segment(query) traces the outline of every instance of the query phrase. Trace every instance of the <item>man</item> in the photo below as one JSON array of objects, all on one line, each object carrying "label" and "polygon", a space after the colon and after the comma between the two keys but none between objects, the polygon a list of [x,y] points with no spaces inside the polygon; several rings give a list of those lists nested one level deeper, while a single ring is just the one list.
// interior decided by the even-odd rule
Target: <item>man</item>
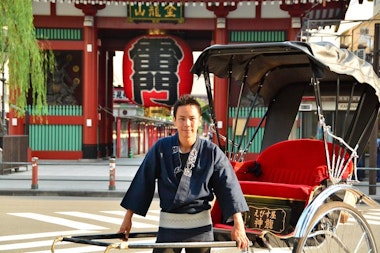
[{"label": "man", "polygon": [[[245,232],[243,219],[241,213],[248,211],[248,207],[233,169],[229,161],[221,149],[211,142],[198,137],[197,131],[202,121],[200,104],[191,96],[185,95],[176,102],[173,109],[174,124],[178,132],[172,136],[160,139],[147,154],[120,205],[127,209],[119,233],[125,233],[125,240],[127,240],[132,226],[132,217],[134,213],[145,216],[152,200],[155,190],[155,182],[157,178],[161,210],[157,242],[181,242],[214,241],[213,235],[210,208],[215,194],[223,212],[224,220],[233,219],[234,224],[231,234],[231,239],[236,241],[239,248],[244,249],[249,247],[249,241]],[[188,248],[186,253],[203,253],[210,252],[210,248]],[[182,249],[154,249],[153,253],[179,253]]]}]

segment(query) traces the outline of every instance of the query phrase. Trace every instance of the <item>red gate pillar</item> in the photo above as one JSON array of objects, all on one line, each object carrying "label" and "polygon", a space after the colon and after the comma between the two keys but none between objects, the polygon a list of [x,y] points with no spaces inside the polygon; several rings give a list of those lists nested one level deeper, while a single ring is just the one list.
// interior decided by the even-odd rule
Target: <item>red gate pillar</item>
[{"label": "red gate pillar", "polygon": [[144,121],[143,130],[143,153],[146,154],[147,150],[147,140],[148,128],[146,123]]},{"label": "red gate pillar", "polygon": [[106,73],[107,67],[107,52],[104,50],[100,50],[99,57],[99,91],[98,102],[101,107],[98,112],[99,118],[99,157],[107,157],[107,149],[106,140],[107,128],[106,130],[107,124],[107,111],[108,107],[106,103],[108,98],[107,96],[109,91],[108,86],[106,79],[108,73]]},{"label": "red gate pillar", "polygon": [[[113,52],[108,52],[108,58],[106,83],[107,93],[106,102],[106,106],[109,110],[113,111],[113,56],[116,54]],[[105,142],[107,146],[107,155],[111,157],[114,153],[113,146],[113,130],[114,118],[113,114],[107,113],[106,116],[105,138]]]},{"label": "red gate pillar", "polygon": [[132,131],[131,126],[132,128],[131,124],[132,124],[131,120],[128,120],[128,158],[133,158],[133,150],[131,146],[132,144],[131,138],[132,134],[131,133]]},{"label": "red gate pillar", "polygon": [[137,144],[138,142],[137,149],[137,155],[140,155],[141,151],[141,125],[139,122],[137,125]]},{"label": "red gate pillar", "polygon": [[116,157],[119,158],[120,158],[121,153],[120,149],[121,151],[121,139],[120,135],[121,129],[121,121],[120,117],[117,117],[116,122],[117,122],[116,125]]},{"label": "red gate pillar", "polygon": [[[228,121],[228,81],[214,76],[214,97],[215,115],[217,120],[215,128],[217,126],[220,134],[227,137]],[[216,4],[207,7],[208,10],[213,11],[216,17],[215,21],[214,44],[228,44],[229,41],[228,38],[227,18],[229,12],[234,10],[237,8],[236,3],[232,2],[226,5],[219,3],[220,4],[214,3]],[[222,147],[220,148],[224,149],[226,144],[221,142]]]},{"label": "red gate pillar", "polygon": [[84,48],[83,65],[84,71],[83,94],[83,117],[84,121],[83,132],[83,145],[82,149],[84,158],[92,159],[97,158],[97,139],[98,117],[97,112],[98,98],[97,93],[98,89],[97,70],[97,53],[98,49],[97,42],[97,35],[96,30],[93,25],[94,20],[94,16],[85,16],[84,29],[83,27],[84,35]]},{"label": "red gate pillar", "polygon": [[95,15],[99,9],[103,9],[106,5],[95,5],[75,4],[75,7],[81,9],[84,14],[83,33],[83,104],[82,102],[83,110],[83,141],[82,148],[83,158],[94,159],[98,157],[97,137],[98,125],[98,74],[98,42],[97,31],[95,21]]}]

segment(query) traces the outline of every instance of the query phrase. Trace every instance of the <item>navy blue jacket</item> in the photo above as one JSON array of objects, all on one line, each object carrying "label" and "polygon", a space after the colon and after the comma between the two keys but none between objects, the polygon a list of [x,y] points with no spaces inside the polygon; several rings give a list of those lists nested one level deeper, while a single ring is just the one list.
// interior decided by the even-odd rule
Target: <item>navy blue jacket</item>
[{"label": "navy blue jacket", "polygon": [[248,211],[248,207],[233,169],[227,157],[219,147],[210,141],[198,138],[194,145],[199,147],[197,158],[190,179],[190,187],[185,191],[177,193],[179,182],[174,173],[174,169],[181,165],[179,150],[179,146],[178,133],[172,136],[159,139],[146,155],[121,203],[124,208],[132,210],[137,214],[145,216],[153,198],[157,180],[161,211],[173,213],[197,213],[211,208],[210,202],[214,199],[214,193],[223,212],[224,221],[237,212],[243,212]]}]

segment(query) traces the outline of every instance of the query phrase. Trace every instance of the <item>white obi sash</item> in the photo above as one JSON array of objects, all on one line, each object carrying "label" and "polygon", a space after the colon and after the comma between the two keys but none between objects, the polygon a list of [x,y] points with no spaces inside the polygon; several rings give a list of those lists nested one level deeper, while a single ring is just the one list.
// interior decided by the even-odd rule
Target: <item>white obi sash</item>
[{"label": "white obi sash", "polygon": [[212,223],[211,217],[210,210],[206,210],[195,214],[179,213],[172,213],[162,212],[161,210],[160,215],[159,226],[163,228],[180,229],[186,229],[197,228],[209,225],[213,224]]}]

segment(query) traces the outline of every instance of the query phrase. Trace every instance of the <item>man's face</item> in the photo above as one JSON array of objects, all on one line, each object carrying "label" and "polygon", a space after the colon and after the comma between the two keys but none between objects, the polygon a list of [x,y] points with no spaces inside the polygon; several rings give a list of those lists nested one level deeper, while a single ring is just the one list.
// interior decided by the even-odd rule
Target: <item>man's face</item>
[{"label": "man's face", "polygon": [[197,132],[197,130],[201,124],[201,116],[197,108],[197,106],[193,105],[187,105],[183,106],[179,106],[177,109],[176,117],[174,119],[174,124],[177,128],[179,136],[183,138],[191,138],[196,136]]}]

